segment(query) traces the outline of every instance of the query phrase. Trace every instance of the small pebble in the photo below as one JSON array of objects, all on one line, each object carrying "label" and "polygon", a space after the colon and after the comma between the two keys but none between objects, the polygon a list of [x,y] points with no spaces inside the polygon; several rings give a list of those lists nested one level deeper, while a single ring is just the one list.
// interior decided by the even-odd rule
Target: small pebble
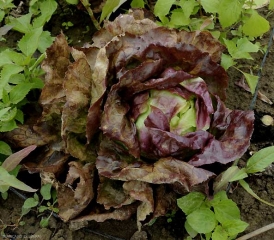
[{"label": "small pebble", "polygon": [[266,126],[274,125],[274,121],[272,116],[268,115],[264,115],[261,119],[262,123]]}]

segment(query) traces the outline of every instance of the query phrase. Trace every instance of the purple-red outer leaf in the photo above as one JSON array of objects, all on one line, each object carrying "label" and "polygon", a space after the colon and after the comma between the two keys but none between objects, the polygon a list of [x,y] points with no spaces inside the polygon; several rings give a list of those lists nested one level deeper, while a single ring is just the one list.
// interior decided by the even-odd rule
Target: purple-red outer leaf
[{"label": "purple-red outer leaf", "polygon": [[188,163],[194,166],[200,166],[217,162],[224,164],[231,162],[242,156],[246,151],[250,143],[250,139],[252,135],[253,131],[254,114],[253,111],[249,111],[231,110],[226,108],[219,98],[217,98],[218,103],[216,112],[214,114],[212,126],[211,130],[217,138],[212,138],[204,148],[202,153],[198,154],[191,159]]}]

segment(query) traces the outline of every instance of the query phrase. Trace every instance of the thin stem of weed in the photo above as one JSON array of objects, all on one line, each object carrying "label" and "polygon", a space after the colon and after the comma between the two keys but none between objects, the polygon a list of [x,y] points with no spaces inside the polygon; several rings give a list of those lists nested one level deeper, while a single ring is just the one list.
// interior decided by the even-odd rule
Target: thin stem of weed
[{"label": "thin stem of weed", "polygon": [[80,0],[83,5],[86,9],[94,25],[97,29],[98,30],[102,29],[101,28],[100,25],[94,16],[92,9],[91,10],[90,5],[88,1],[86,0]]}]

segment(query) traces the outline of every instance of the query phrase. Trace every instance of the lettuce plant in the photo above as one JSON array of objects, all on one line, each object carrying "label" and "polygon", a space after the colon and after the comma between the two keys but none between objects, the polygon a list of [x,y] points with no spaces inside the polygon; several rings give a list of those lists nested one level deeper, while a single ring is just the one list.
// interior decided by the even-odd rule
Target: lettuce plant
[{"label": "lettuce plant", "polygon": [[[5,135],[6,139],[21,147],[28,145],[34,142],[43,149],[39,163],[26,162],[24,166],[32,171],[49,172],[55,174],[55,181],[50,174],[52,184],[57,190],[59,209],[59,214],[64,221],[73,219],[74,223],[91,220],[102,221],[113,218],[121,220],[129,218],[133,213],[137,212],[138,225],[165,214],[169,209],[176,207],[176,194],[199,189],[204,192],[208,189],[207,182],[219,172],[216,168],[216,163],[223,166],[242,156],[248,147],[253,129],[253,111],[231,110],[225,107],[226,89],[228,85],[228,77],[226,71],[219,64],[224,47],[209,33],[201,31],[190,32],[167,29],[158,25],[146,17],[143,11],[137,10],[126,15],[122,15],[112,22],[106,21],[104,27],[93,36],[93,45],[78,49],[70,48],[62,34],[56,38],[55,42],[47,51],[47,57],[42,66],[46,73],[45,82],[39,101],[44,110],[38,120],[30,121],[34,125],[24,125]],[[61,184],[58,180],[58,175],[72,155],[66,181]],[[80,213],[88,206],[91,211],[84,216]]]}]

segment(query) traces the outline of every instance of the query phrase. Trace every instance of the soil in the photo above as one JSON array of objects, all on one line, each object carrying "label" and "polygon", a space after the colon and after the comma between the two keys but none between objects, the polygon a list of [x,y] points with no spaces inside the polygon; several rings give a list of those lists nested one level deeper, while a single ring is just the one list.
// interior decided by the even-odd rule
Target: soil
[{"label": "soil", "polygon": [[[48,228],[40,228],[39,223],[40,219],[34,211],[21,218],[26,224],[17,228],[7,227],[4,230],[5,235],[2,235],[2,239],[35,239],[70,240],[74,239],[81,240],[105,240],[109,239],[116,240],[140,240],[144,239],[159,240],[180,240],[186,237],[184,230],[184,215],[180,212],[176,213],[172,218],[172,222],[168,222],[166,217],[159,218],[152,226],[145,226],[142,232],[137,232],[137,228],[135,216],[128,220],[123,222],[115,221],[107,221],[103,223],[91,222],[88,227],[75,231],[70,230],[68,225],[57,218],[51,216]],[[274,207],[269,206],[257,200],[246,192],[239,186],[233,184],[230,190],[229,197],[235,201],[240,209],[241,213],[241,218],[250,225],[242,235],[274,222]],[[66,9],[71,12],[74,17],[68,19],[73,22],[74,26],[68,29],[62,28],[62,23],[68,20],[64,19],[60,20],[58,14],[53,16],[52,22],[45,27],[55,35],[60,33],[61,28],[72,45],[82,45],[90,40],[94,31],[86,28],[90,23],[90,19],[81,12],[77,10]],[[244,160],[248,158],[250,153],[256,151],[265,147],[274,145],[274,132],[273,128],[264,126],[260,121],[260,117],[266,114],[274,116],[274,104],[270,104],[257,99],[254,109],[256,113],[255,129],[250,148],[246,154],[240,162],[240,164],[244,164]],[[233,109],[240,109],[245,110],[250,109],[253,96],[249,93],[234,84],[241,79],[241,74],[235,70],[229,70],[230,83],[227,95],[226,107]],[[250,176],[247,180],[250,186],[258,196],[267,201],[274,203],[274,167],[270,166],[265,172],[256,175]],[[7,200],[0,199],[0,224],[12,225],[16,223],[20,217],[22,204],[24,200],[11,191]],[[274,70],[273,63],[274,45],[272,45],[264,66],[262,70],[262,76],[259,83],[259,90],[264,94],[272,101],[274,101]],[[274,230],[270,230],[254,238],[264,240],[274,240]],[[260,66],[263,58],[263,53],[255,55],[255,61],[242,63],[248,68],[250,64]],[[18,34],[9,35],[10,44],[14,43],[18,37]],[[265,35],[261,43],[267,46],[270,33]],[[272,13],[269,19],[272,26],[274,26],[274,17]]]}]

